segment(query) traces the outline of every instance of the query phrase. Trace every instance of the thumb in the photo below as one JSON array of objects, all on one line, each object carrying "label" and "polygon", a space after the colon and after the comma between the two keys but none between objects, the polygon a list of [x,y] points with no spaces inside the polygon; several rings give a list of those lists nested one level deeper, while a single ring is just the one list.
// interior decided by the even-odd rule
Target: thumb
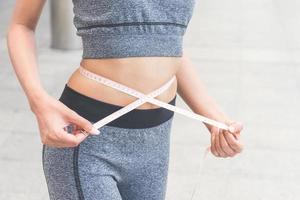
[{"label": "thumb", "polygon": [[92,123],[78,114],[74,111],[72,112],[71,112],[69,117],[70,121],[93,135],[99,135],[100,133],[100,131],[93,127]]},{"label": "thumb", "polygon": [[234,122],[230,124],[228,128],[231,133],[237,133],[241,132],[243,128],[243,124],[240,122]]}]

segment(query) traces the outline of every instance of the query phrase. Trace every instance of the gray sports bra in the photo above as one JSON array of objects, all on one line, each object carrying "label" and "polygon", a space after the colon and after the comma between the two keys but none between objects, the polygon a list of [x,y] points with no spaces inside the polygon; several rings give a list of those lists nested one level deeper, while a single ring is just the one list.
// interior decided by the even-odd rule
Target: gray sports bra
[{"label": "gray sports bra", "polygon": [[190,20],[192,16],[195,0],[72,0],[74,16],[73,22],[77,30],[76,34],[82,38],[83,50],[82,58],[114,58],[129,57],[152,56],[182,56],[182,50],[183,36]]}]

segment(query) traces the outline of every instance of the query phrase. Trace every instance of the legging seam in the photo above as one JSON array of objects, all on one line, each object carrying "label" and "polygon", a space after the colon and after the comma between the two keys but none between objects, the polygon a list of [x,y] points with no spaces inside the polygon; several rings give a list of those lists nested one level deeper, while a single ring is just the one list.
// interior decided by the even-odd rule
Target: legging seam
[{"label": "legging seam", "polygon": [[73,159],[73,165],[74,175],[76,187],[78,194],[79,200],[83,200],[85,199],[83,193],[83,192],[80,181],[79,169],[78,165],[79,149],[80,145],[74,148]]},{"label": "legging seam", "polygon": [[45,144],[43,144],[42,147],[42,166],[44,173],[45,171],[44,163],[45,161]]}]

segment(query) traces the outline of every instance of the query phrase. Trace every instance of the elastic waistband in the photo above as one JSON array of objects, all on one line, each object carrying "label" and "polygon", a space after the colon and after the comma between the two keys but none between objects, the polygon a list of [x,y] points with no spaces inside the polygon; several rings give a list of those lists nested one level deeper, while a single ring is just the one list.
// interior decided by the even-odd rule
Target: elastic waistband
[{"label": "elastic waistband", "polygon": [[83,49],[82,58],[109,58],[132,57],[153,56],[178,57],[182,57],[182,50],[183,36],[179,34],[171,33],[167,34],[159,34],[137,35],[133,34],[133,33],[125,35],[103,35],[99,34],[93,35],[83,35],[82,37]]},{"label": "elastic waistband", "polygon": [[[121,106],[112,104],[95,99],[80,93],[71,88],[66,84],[59,100],[71,109],[78,113],[80,115],[93,123],[98,121],[118,110],[125,106]],[[135,109],[107,124],[107,126],[111,126],[123,128],[148,128],[162,124],[174,116],[174,112],[161,107],[158,108],[148,109]],[[176,102],[177,93],[169,103],[170,104],[175,106]]]}]

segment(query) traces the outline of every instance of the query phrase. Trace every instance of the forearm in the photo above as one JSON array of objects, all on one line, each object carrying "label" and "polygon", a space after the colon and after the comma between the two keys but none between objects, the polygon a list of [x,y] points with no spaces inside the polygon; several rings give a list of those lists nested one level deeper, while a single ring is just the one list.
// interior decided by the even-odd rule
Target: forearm
[{"label": "forearm", "polygon": [[[229,123],[231,120],[226,115],[220,108],[215,101],[209,94],[204,84],[200,79],[194,65],[186,53],[183,54],[182,61],[182,65],[178,71],[176,75],[178,83],[178,87],[177,92],[181,97],[194,112],[215,120],[226,123]],[[209,130],[212,126],[205,124]]]},{"label": "forearm", "polygon": [[46,93],[42,87],[41,81],[40,81],[38,72],[36,50],[36,45],[34,35],[34,31],[21,24],[14,24],[9,27],[7,34],[7,44],[12,65],[15,71],[17,77],[26,95],[30,105],[31,109],[36,103],[39,99],[43,97]]}]

